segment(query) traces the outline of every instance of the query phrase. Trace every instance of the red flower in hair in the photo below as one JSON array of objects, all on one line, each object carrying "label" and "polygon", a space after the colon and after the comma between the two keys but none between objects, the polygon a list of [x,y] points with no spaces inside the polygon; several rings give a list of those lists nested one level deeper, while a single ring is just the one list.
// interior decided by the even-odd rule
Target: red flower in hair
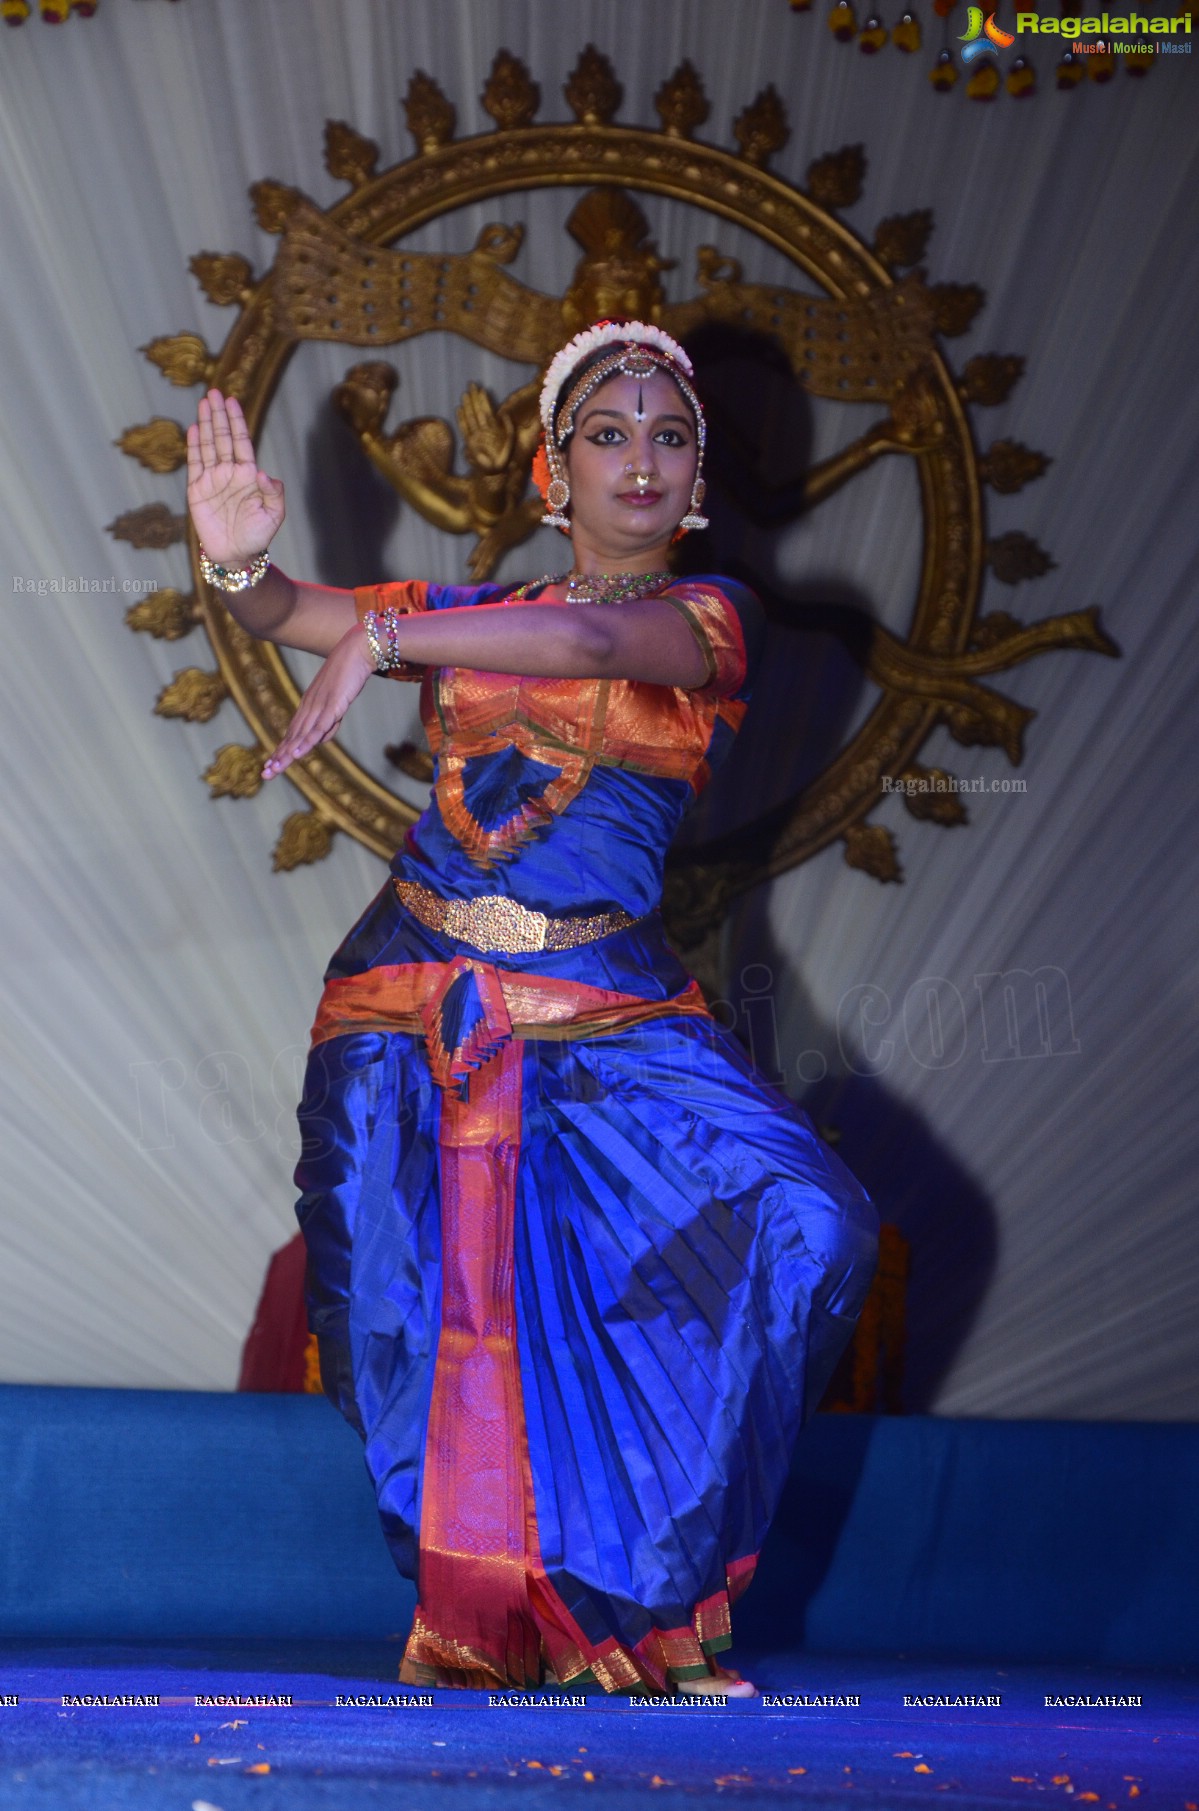
[{"label": "red flower in hair", "polygon": [[545,434],[543,433],[539,441],[532,463],[532,479],[543,500],[546,501],[551,477],[547,454]]}]

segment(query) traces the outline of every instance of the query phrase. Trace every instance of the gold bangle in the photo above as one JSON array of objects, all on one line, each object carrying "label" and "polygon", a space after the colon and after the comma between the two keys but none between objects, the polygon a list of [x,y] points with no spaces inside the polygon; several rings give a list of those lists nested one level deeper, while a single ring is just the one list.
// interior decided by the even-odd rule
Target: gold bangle
[{"label": "gold bangle", "polygon": [[235,593],[252,588],[262,580],[271,564],[268,552],[264,550],[253,557],[244,568],[228,568],[212,561],[201,545],[198,550],[200,568],[203,578],[209,585],[228,593]]}]

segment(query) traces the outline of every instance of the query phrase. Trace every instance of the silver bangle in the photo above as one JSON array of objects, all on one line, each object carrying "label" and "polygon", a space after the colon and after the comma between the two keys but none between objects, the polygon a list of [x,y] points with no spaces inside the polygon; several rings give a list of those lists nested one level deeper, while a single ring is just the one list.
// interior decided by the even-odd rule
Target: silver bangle
[{"label": "silver bangle", "polygon": [[262,580],[271,564],[268,552],[264,550],[253,557],[247,566],[240,568],[228,568],[212,561],[201,545],[198,550],[201,573],[206,583],[229,594],[251,589]]},{"label": "silver bangle", "polygon": [[[391,608],[381,613],[366,611],[361,618],[367,637],[376,673],[385,673],[406,664],[399,648],[398,627],[400,613]],[[385,653],[379,635],[379,624],[382,624],[387,637],[387,649]]]}]

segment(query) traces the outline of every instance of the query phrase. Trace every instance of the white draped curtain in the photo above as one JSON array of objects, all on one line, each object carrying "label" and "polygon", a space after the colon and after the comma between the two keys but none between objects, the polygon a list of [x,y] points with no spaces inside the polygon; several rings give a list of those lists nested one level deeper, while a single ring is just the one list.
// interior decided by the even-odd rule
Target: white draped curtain
[{"label": "white draped curtain", "polygon": [[[231,1388],[270,1252],[292,1236],[298,1081],[324,962],[383,880],[383,864],[343,835],[323,862],[276,875],[269,860],[282,818],[303,802],[284,777],[249,801],[212,800],[200,776],[220,745],[250,739],[231,702],[205,725],[163,720],[151,705],[178,667],[213,664],[201,634],[173,644],[128,631],[126,580],[188,587],[184,549],[135,551],[104,526],[142,502],[183,507],[183,474],[155,478],[113,447],[123,428],[159,414],[186,420],[196,393],[172,389],[137,350],[155,336],[191,328],[218,348],[235,317],[207,303],[186,268],[197,250],[240,251],[261,271],[277,247],[253,222],[245,189],[270,174],[327,203],[342,191],[322,168],[323,121],[340,117],[381,143],[383,166],[411,153],[399,100],[417,67],[434,74],[457,107],[460,135],[488,127],[477,98],[498,48],[521,55],[542,87],[542,117],[567,117],[561,84],[588,40],[609,55],[625,88],[621,118],[653,125],[653,92],[685,55],[703,74],[713,111],[699,135],[730,145],[732,118],[770,80],[785,98],[793,133],[774,167],[799,183],[813,157],[861,141],[869,161],[864,195],[845,218],[867,241],[885,215],[933,208],[929,280],[980,283],[987,306],[946,352],[956,370],[976,351],[1020,353],[1027,369],[1004,406],[972,412],[980,446],[1006,435],[1053,456],[1047,475],[1015,496],[988,495],[989,533],[1020,527],[1053,553],[1055,570],[1013,591],[988,576],[984,605],[1030,620],[1096,604],[1122,658],[1054,651],[993,681],[1034,712],[1022,767],[937,732],[921,759],[983,782],[1020,775],[1027,791],[970,795],[970,826],[945,832],[888,801],[875,816],[898,835],[905,881],[885,887],[848,868],[834,848],[740,903],[728,939],[731,1008],[795,1096],[803,1096],[913,1245],[910,1406],[950,1415],[1189,1419],[1199,1411],[1199,1233],[1196,1226],[1193,746],[1199,446],[1192,329],[1199,284],[1197,74],[1189,57],[1062,96],[1040,51],[1036,100],[982,105],[928,87],[940,22],[917,57],[862,57],[777,0],[199,0],[167,6],[107,0],[93,21],[7,33],[0,54],[0,205],[4,306],[0,471],[3,739],[0,1032],[3,1045],[0,1378],[16,1382]],[[781,587],[856,603],[902,631],[918,577],[920,526],[913,472],[892,458],[750,553]],[[284,568],[342,584],[381,575],[352,569],[337,519],[359,457],[326,402],[353,349],[308,345],[295,355],[259,455],[288,484],[289,518],[275,549]],[[536,287],[562,289],[578,254],[561,229],[573,195],[533,195],[434,223],[415,243],[463,251],[488,219],[530,226],[515,273]],[[472,375],[502,395],[527,373],[441,337],[396,350],[398,415],[449,414]],[[771,785],[770,727],[797,697],[818,714],[823,653],[793,636],[772,661],[735,770],[751,789]],[[641,197],[679,297],[694,290],[695,247],[705,239],[744,259],[749,278],[786,275],[772,252],[700,212]],[[399,509],[376,550],[388,575],[462,576],[465,549]],[[377,687],[346,724],[346,744],[366,762],[414,728],[408,688]],[[813,461],[861,431],[866,413],[820,406],[809,412]],[[1040,973],[1040,1023],[1008,1026],[1001,976]],[[502,569],[530,573],[561,562],[546,530]],[[116,592],[62,593],[37,580],[112,578]]]}]

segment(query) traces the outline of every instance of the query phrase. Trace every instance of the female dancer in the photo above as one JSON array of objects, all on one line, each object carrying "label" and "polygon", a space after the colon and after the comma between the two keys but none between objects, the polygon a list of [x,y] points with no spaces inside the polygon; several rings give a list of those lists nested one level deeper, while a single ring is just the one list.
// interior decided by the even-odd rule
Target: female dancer
[{"label": "female dancer", "polygon": [[431,802],[392,861],[389,878],[328,963],[300,1105],[299,1220],[308,1247],[307,1302],[326,1393],[361,1435],[388,1547],[419,1596],[399,1675],[407,1683],[499,1688],[555,1681],[608,1691],[754,1693],[714,1657],[731,1644],[730,1604],[748,1583],[786,1477],[793,1444],[850,1336],[877,1262],[877,1216],[868,1196],[798,1108],[757,1074],[665,942],[659,910],[664,854],[684,810],[740,727],[761,639],[761,606],[726,578],[674,579],[666,567],[670,542],[702,519],[704,419],[684,350],[656,326],[604,321],[575,338],[551,361],[541,400],[546,442],[534,473],[574,552],[571,573],[518,586],[442,587],[413,580],[344,591],[289,580],[264,553],[284,517],[283,485],[258,470],[239,404],[210,390],[188,432],[189,500],[204,571],[251,634],[328,657],[263,771],[270,778],[329,737],[371,674],[420,679],[422,716],[437,767]]}]

